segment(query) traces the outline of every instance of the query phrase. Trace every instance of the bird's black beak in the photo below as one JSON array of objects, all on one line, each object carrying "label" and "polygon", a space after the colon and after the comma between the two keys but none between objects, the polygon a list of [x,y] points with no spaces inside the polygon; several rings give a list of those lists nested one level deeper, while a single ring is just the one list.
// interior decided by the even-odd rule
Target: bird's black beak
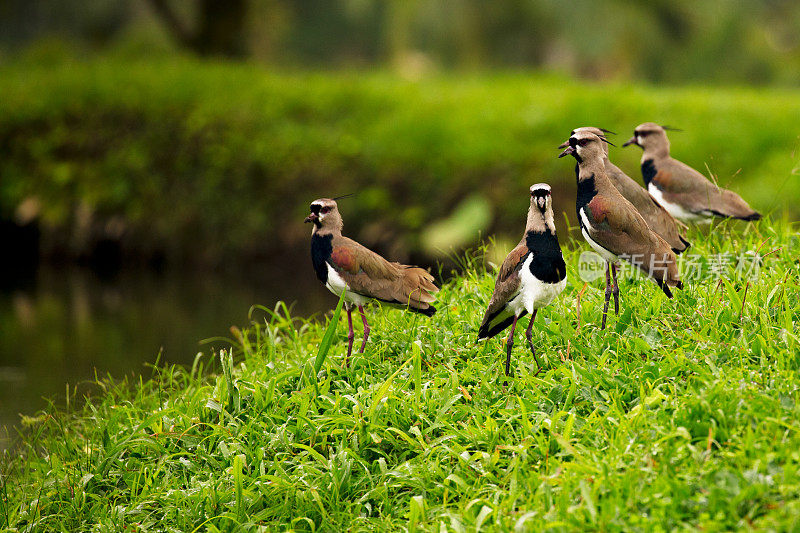
[{"label": "bird's black beak", "polygon": [[638,144],[636,140],[636,136],[634,136],[632,137],[624,143],[623,142],[622,147],[626,147],[633,144],[638,146]]},{"label": "bird's black beak", "polygon": [[566,141],[557,147],[560,149],[567,148],[565,147],[569,146],[569,141]]},{"label": "bird's black beak", "polygon": [[575,149],[575,148],[571,146],[567,146],[567,148],[559,154],[558,158],[561,158],[565,156],[574,154],[576,150]]},{"label": "bird's black beak", "polygon": [[317,214],[313,213],[311,213],[305,218],[304,223],[311,223],[316,221],[319,217]]}]

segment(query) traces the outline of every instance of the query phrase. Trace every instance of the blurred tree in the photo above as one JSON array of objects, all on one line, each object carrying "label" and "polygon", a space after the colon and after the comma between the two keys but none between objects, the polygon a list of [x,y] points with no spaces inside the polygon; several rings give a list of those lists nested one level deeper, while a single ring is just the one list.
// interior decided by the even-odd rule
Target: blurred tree
[{"label": "blurred tree", "polygon": [[594,0],[399,0],[0,0],[0,61],[8,51],[39,49],[39,55],[58,57],[59,45],[65,51],[138,50],[148,57],[151,49],[171,50],[170,43],[203,56],[249,57],[274,65],[308,68],[357,68],[388,65],[407,77],[416,78],[440,68],[489,69],[525,68],[550,69],[589,79],[642,79],[657,83],[705,82],[800,85],[800,2],[793,0],[609,0],[601,3]]},{"label": "blurred tree", "polygon": [[247,53],[244,36],[247,11],[247,0],[197,0],[195,9],[196,17],[195,29],[190,29],[168,0],[148,0],[151,6],[177,41],[183,46],[203,56],[216,55],[230,57],[244,57]]}]

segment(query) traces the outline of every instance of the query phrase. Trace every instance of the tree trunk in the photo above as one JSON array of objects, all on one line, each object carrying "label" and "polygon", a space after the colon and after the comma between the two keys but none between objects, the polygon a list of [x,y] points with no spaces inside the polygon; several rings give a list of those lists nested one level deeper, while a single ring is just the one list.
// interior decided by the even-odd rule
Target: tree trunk
[{"label": "tree trunk", "polygon": [[200,0],[198,28],[195,39],[197,52],[203,55],[220,55],[228,57],[242,57],[246,55],[244,33],[247,10],[247,0]]},{"label": "tree trunk", "polygon": [[247,12],[247,0],[198,0],[196,12],[196,28],[192,30],[178,17],[166,0],[149,0],[152,8],[176,40],[183,46],[200,55],[207,56],[244,57],[246,53],[245,38],[245,20]]}]

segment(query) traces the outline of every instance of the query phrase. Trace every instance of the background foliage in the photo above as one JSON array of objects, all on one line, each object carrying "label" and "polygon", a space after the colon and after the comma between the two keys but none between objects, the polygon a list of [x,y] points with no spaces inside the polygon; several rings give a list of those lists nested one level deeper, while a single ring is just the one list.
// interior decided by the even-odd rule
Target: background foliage
[{"label": "background foliage", "polygon": [[[619,132],[618,142],[627,138],[635,125],[648,119],[685,129],[671,135],[674,155],[701,170],[710,169],[721,184],[735,188],[759,210],[798,212],[788,199],[799,196],[796,117],[800,115],[798,92],[789,89],[669,88],[623,83],[586,84],[554,75],[488,74],[460,77],[441,75],[412,82],[388,73],[274,73],[257,66],[175,59],[140,62],[105,60],[32,63],[28,60],[6,66],[0,85],[6,104],[0,120],[0,206],[2,217],[32,218],[40,220],[44,251],[69,251],[78,256],[104,240],[120,242],[125,250],[214,263],[231,253],[253,256],[305,241],[307,229],[300,223],[310,201],[317,197],[359,192],[341,205],[349,233],[400,255],[441,246],[442,239],[423,234],[427,223],[449,219],[480,221],[451,241],[459,246],[477,242],[478,231],[507,233],[516,239],[529,184],[546,180],[556,187],[556,211],[573,215],[574,181],[571,163],[556,159],[556,147],[576,125],[596,124]],[[612,149],[612,158],[638,180],[638,148]]]}]

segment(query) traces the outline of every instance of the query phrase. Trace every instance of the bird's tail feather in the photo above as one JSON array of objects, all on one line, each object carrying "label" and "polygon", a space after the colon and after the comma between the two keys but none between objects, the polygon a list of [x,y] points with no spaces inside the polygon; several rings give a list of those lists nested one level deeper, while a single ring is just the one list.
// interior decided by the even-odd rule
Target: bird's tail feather
[{"label": "bird's tail feather", "polygon": [[[486,340],[495,336],[507,328],[513,322],[514,316],[507,307],[503,307],[495,313],[485,318],[478,331],[478,341]],[[518,318],[526,315],[528,311],[523,311]]]}]

